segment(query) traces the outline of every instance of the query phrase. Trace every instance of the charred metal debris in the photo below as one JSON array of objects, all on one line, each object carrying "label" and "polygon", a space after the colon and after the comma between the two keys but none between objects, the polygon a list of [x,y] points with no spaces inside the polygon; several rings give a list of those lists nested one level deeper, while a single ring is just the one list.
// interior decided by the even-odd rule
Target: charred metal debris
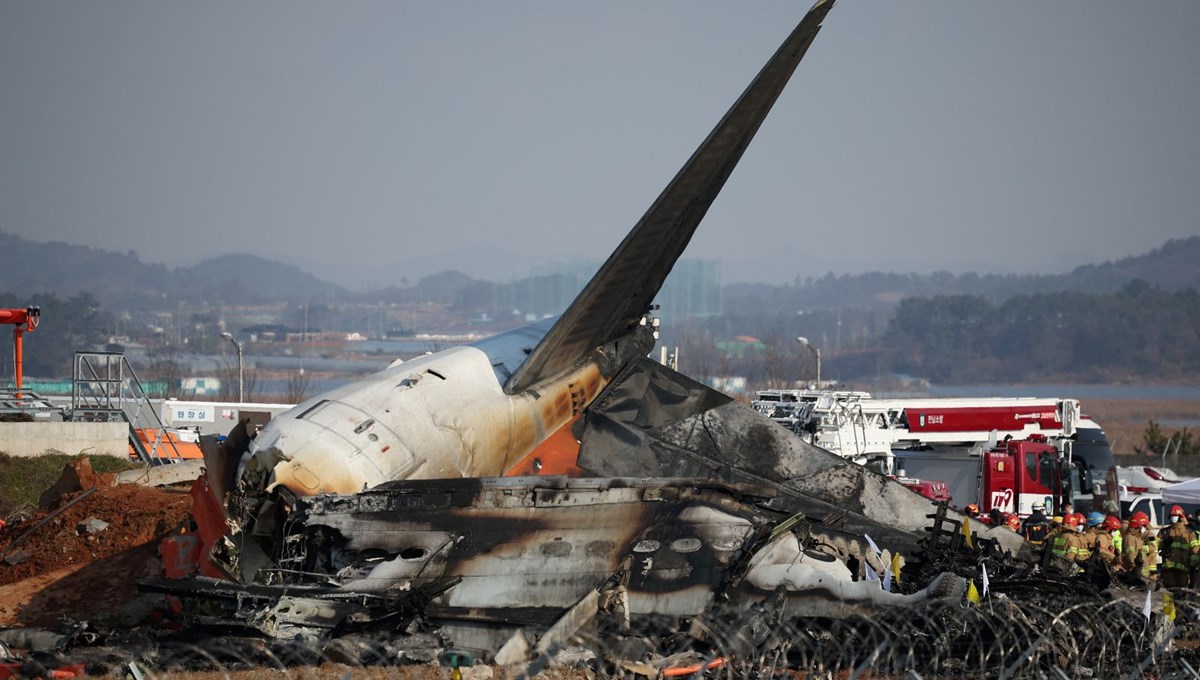
[{"label": "charred metal debris", "polygon": [[1144,613],[1146,585],[1110,588],[1108,569],[1097,559],[1078,567],[1037,556],[1005,552],[995,540],[969,530],[943,505],[937,507],[911,555],[864,551],[862,538],[801,514],[775,511],[773,493],[704,479],[575,479],[552,477],[404,481],[352,495],[281,496],[270,517],[261,514],[244,535],[260,537],[266,561],[249,586],[202,579],[148,582],[145,587],[179,597],[191,629],[240,630],[299,659],[327,654],[361,663],[429,660],[451,649],[500,665],[584,664],[598,674],[656,677],[667,660],[690,654],[735,674],[776,670],[853,669],[940,676],[1041,675],[1057,668],[1072,677],[1159,659],[1174,641],[1173,659],[1187,663],[1178,638],[1199,612],[1190,598],[1178,597],[1174,621],[1163,614],[1163,595],[1152,593],[1150,617]]},{"label": "charred metal debris", "polygon": [[1097,584],[1098,560],[1082,573],[1003,552],[989,539],[968,535],[944,509],[932,515],[919,550],[887,582],[867,576],[868,560],[846,582],[833,578],[856,558],[841,551],[839,532],[801,515],[782,515],[763,508],[755,491],[702,480],[511,478],[403,482],[355,495],[325,495],[296,499],[291,514],[272,526],[282,539],[277,558],[250,584],[200,577],[143,581],[141,586],[183,604],[171,626],[105,632],[78,622],[60,631],[6,631],[0,634],[1,653],[22,658],[15,667],[28,676],[66,667],[93,673],[165,673],[196,670],[291,669],[333,662],[359,667],[453,662],[503,665],[510,675],[531,677],[543,668],[566,667],[598,677],[669,677],[693,669],[724,677],[785,677],[794,672],[903,677],[1196,677],[1200,606],[1196,593]]}]

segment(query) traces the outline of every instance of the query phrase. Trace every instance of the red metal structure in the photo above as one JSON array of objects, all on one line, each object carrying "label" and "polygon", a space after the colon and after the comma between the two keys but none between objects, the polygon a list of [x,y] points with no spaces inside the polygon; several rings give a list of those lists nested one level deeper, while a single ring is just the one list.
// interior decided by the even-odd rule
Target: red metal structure
[{"label": "red metal structure", "polygon": [[34,306],[22,309],[0,309],[0,324],[14,324],[14,366],[16,397],[20,400],[23,376],[23,352],[22,339],[24,333],[34,331],[40,320],[40,307]]}]

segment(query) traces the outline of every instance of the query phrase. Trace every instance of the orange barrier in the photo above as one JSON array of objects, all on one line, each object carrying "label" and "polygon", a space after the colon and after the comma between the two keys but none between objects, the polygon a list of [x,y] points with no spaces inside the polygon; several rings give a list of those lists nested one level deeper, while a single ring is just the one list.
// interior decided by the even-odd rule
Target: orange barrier
[{"label": "orange barrier", "polygon": [[[194,442],[181,441],[177,433],[170,430],[163,430],[163,437],[159,439],[157,453],[159,458],[201,459],[203,455],[198,444]],[[159,430],[151,428],[136,428],[135,432],[148,451],[159,434]],[[138,455],[131,445],[129,449],[130,457],[136,459]]]}]

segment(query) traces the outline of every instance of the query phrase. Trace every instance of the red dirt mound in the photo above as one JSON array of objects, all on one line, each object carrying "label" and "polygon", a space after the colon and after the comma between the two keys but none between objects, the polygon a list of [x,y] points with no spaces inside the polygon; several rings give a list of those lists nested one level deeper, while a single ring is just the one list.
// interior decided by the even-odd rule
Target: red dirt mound
[{"label": "red dirt mound", "polygon": [[[186,492],[144,487],[136,485],[114,486],[97,486],[95,491],[26,537],[12,549],[11,554],[28,553],[28,558],[16,565],[0,564],[0,586],[72,567],[80,567],[151,541],[177,527],[189,517],[192,499]],[[4,553],[11,543],[49,513],[42,511],[27,521],[0,529],[0,554]],[[92,517],[108,523],[108,527],[94,533],[81,533],[78,525]],[[69,502],[76,494],[63,499]]]}]

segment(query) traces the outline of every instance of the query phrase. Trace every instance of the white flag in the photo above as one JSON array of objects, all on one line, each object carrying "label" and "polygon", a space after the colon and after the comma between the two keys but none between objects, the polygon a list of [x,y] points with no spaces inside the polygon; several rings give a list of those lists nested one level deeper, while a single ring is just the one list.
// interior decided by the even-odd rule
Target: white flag
[{"label": "white flag", "polygon": [[877,555],[881,554],[881,550],[879,548],[869,535],[863,534],[865,539],[871,548]]},{"label": "white flag", "polygon": [[1152,590],[1147,590],[1146,597],[1142,610],[1143,614],[1148,624],[1150,619],[1152,607]]},{"label": "white flag", "polygon": [[[872,541],[870,534],[863,534],[863,537],[866,538],[866,543],[875,552],[875,556],[882,556],[883,552],[880,552],[880,547],[876,546],[875,541]],[[866,567],[866,580],[879,580],[881,575],[876,573],[869,563]]]},{"label": "white flag", "polygon": [[982,583],[982,596],[986,597],[988,593],[989,589],[989,580],[987,572],[985,563],[981,563],[982,573],[981,581]]}]

